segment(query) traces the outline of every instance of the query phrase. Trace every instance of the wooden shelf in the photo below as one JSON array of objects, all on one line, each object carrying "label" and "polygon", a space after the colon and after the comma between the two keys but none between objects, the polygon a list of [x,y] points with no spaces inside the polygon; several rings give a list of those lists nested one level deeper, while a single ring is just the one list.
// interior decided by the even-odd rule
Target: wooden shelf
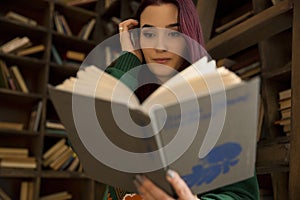
[{"label": "wooden shelf", "polygon": [[247,20],[237,25],[207,42],[206,47],[211,56],[215,59],[219,59],[227,57],[235,53],[253,45],[260,41],[270,37],[291,27],[292,25],[292,11],[293,5],[288,1],[282,1],[276,5],[269,8],[261,12]]}]

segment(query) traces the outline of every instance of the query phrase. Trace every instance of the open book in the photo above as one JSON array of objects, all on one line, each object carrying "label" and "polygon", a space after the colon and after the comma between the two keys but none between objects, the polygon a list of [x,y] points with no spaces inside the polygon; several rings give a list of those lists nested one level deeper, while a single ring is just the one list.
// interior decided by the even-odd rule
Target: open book
[{"label": "open book", "polygon": [[258,108],[259,81],[242,82],[238,76],[224,68],[216,68],[215,61],[209,61],[204,57],[187,68],[174,76],[160,87],[141,104],[131,90],[122,82],[94,66],[85,67],[77,73],[77,77],[71,77],[55,87],[49,86],[50,97],[61,120],[67,130],[69,138],[82,163],[85,173],[92,178],[106,184],[122,188],[130,192],[136,192],[133,182],[134,176],[141,173],[145,174],[155,183],[171,195],[174,195],[172,189],[165,179],[165,170],[169,168],[176,170],[184,179],[195,194],[201,193],[252,177],[254,173]]}]

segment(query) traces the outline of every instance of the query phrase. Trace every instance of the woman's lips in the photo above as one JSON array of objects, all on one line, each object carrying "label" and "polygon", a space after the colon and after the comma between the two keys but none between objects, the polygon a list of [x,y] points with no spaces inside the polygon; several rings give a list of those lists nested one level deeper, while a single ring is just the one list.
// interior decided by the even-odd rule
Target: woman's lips
[{"label": "woman's lips", "polygon": [[157,63],[162,64],[166,64],[169,60],[170,62],[170,58],[155,58],[157,59],[152,59]]}]

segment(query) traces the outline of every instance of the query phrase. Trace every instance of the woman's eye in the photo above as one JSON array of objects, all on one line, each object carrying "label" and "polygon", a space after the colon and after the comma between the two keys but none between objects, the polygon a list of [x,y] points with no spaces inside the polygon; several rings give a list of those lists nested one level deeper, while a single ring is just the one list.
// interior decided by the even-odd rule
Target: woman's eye
[{"label": "woman's eye", "polygon": [[155,37],[155,33],[147,32],[143,32],[143,36],[147,38],[151,38]]},{"label": "woman's eye", "polygon": [[176,31],[175,31],[168,33],[169,36],[174,37],[179,37],[180,35],[180,33]]}]

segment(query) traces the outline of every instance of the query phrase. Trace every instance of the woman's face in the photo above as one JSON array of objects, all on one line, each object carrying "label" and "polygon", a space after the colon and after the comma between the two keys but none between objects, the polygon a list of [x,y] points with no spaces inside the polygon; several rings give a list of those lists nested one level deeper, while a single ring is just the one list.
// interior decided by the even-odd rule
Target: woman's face
[{"label": "woman's face", "polygon": [[142,13],[140,17],[140,26],[141,30],[140,35],[140,43],[142,51],[144,55],[145,60],[150,70],[160,81],[164,82],[170,78],[182,65],[184,61],[182,57],[180,57],[184,55],[185,47],[185,40],[181,33],[179,33],[178,8],[173,4],[163,4],[159,6],[148,6]]}]

